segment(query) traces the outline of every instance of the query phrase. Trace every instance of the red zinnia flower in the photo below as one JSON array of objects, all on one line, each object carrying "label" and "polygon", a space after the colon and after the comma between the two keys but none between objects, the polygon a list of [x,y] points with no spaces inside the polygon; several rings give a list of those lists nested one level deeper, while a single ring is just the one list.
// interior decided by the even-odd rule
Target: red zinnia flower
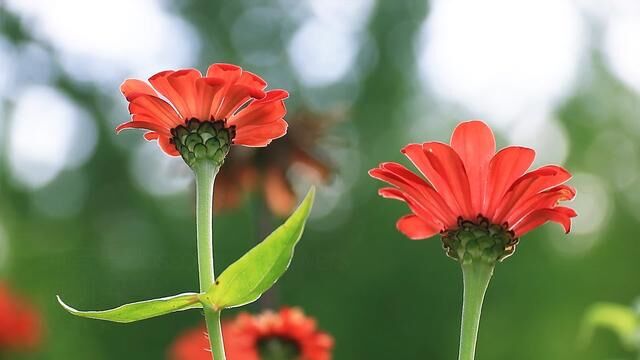
[{"label": "red zinnia flower", "polygon": [[[223,334],[225,341],[225,349],[228,360],[259,360],[263,358],[270,358],[277,354],[277,358],[297,360],[328,360],[332,358],[333,339],[327,334],[318,330],[314,319],[308,317],[298,308],[283,308],[277,313],[269,311],[254,316],[244,313],[240,314],[236,319],[223,323]],[[171,354],[173,360],[197,360],[212,359],[204,327],[189,331],[182,336],[172,345]]]},{"label": "red zinnia flower", "polygon": [[0,283],[0,350],[10,350],[35,347],[39,343],[41,336],[41,327],[39,315],[36,312],[26,301],[13,295],[5,284]]},{"label": "red zinnia flower", "polygon": [[380,189],[379,193],[382,197],[397,199],[407,203],[413,213],[398,219],[397,228],[410,239],[424,239],[439,233],[447,234],[460,228],[466,223],[485,224],[485,228],[498,225],[511,237],[505,255],[512,253],[519,237],[549,221],[560,223],[568,233],[571,226],[571,218],[576,216],[575,211],[567,207],[558,206],[558,202],[573,199],[576,191],[571,187],[564,184],[572,175],[561,166],[549,165],[527,172],[534,159],[535,151],[526,147],[510,146],[495,153],[495,138],[490,128],[480,120],[460,123],[453,132],[450,145],[438,142],[428,142],[420,144],[410,144],[401,150],[419,170],[427,180],[415,174],[402,165],[394,162],[383,163],[368,173],[373,177],[394,186]]},{"label": "red zinnia flower", "polygon": [[129,103],[131,121],[117,126],[117,131],[129,128],[139,128],[149,130],[145,135],[146,140],[157,140],[161,148],[169,155],[176,156],[181,154],[180,145],[190,146],[189,141],[184,144],[176,144],[176,140],[180,141],[176,130],[181,127],[186,128],[190,125],[206,122],[219,123],[216,132],[222,128],[228,131],[228,140],[233,144],[254,147],[266,146],[274,139],[282,136],[286,133],[287,125],[283,118],[286,113],[284,101],[289,95],[285,90],[278,89],[265,92],[267,84],[262,78],[237,66],[229,64],[213,64],[209,68],[205,77],[196,69],[169,70],[158,73],[149,78],[150,85],[143,81],[132,79],[126,80],[120,88]]}]

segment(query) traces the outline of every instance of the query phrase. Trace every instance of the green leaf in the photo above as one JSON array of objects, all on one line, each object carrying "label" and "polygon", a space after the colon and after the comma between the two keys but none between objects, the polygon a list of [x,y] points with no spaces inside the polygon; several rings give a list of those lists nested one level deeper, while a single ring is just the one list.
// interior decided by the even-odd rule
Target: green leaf
[{"label": "green leaf", "polygon": [[597,328],[604,328],[615,332],[626,347],[631,350],[639,348],[636,336],[640,328],[640,323],[637,313],[630,307],[620,305],[611,303],[599,303],[591,306],[586,313],[581,336],[581,342],[585,345],[589,342]]},{"label": "green leaf", "polygon": [[311,188],[305,198],[293,214],[279,227],[258,245],[253,248],[225,270],[203,297],[203,301],[217,311],[221,309],[240,306],[255,301],[266,291],[284,274],[292,259],[295,247],[301,237],[313,203],[315,189]]},{"label": "green leaf", "polygon": [[200,303],[199,294],[193,293],[184,293],[179,295],[127,304],[113,309],[102,311],[80,311],[73,308],[63,302],[61,298],[57,295],[57,300],[65,310],[74,315],[81,317],[103,320],[121,323],[128,323],[151,318],[179,311],[191,309],[202,308],[202,304]]}]

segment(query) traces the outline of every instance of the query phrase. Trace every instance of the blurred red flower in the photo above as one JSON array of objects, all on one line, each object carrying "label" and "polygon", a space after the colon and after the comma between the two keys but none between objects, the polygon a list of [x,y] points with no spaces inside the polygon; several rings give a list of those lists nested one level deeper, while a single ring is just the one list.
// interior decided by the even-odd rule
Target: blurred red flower
[{"label": "blurred red flower", "polygon": [[383,163],[377,168],[370,170],[369,175],[394,186],[378,190],[381,196],[406,202],[413,213],[398,219],[397,228],[410,239],[422,239],[457,228],[461,221],[484,221],[501,226],[517,238],[549,221],[561,224],[567,233],[571,230],[571,218],[577,216],[572,208],[558,206],[559,201],[572,200],[576,191],[571,187],[563,184],[571,178],[571,174],[561,166],[549,165],[527,172],[535,157],[535,151],[526,147],[511,146],[496,152],[494,135],[489,127],[482,121],[470,121],[459,124],[453,132],[450,145],[438,142],[427,142],[420,144],[410,144],[401,150],[419,170],[427,180],[415,174],[402,165],[394,162]]},{"label": "blurred red flower", "polygon": [[283,118],[286,113],[284,101],[289,95],[285,90],[278,89],[265,92],[267,84],[262,78],[237,66],[229,64],[213,64],[208,69],[205,77],[196,69],[169,70],[158,73],[149,78],[150,85],[140,80],[128,79],[121,85],[121,90],[128,101],[132,120],[117,127],[117,131],[129,128],[137,128],[149,130],[145,135],[146,140],[157,140],[161,148],[169,155],[178,156],[179,152],[173,142],[172,129],[185,124],[192,119],[201,122],[223,122],[226,129],[231,129],[232,144],[254,147],[266,146],[274,139],[283,136],[287,129],[287,124]]},{"label": "blurred red flower", "polygon": [[289,127],[287,136],[275,142],[267,148],[234,148],[216,178],[216,195],[214,202],[216,210],[225,210],[240,207],[245,194],[257,189],[263,197],[266,206],[271,213],[281,217],[288,216],[294,209],[298,201],[288,174],[294,168],[299,171],[301,176],[318,183],[329,183],[335,170],[328,160],[328,154],[324,153],[319,145],[321,139],[325,137],[329,127],[338,121],[339,113],[314,113],[304,110],[299,110],[289,116]]},{"label": "blurred red flower", "polygon": [[24,300],[12,294],[7,285],[0,282],[0,350],[11,350],[28,349],[33,348],[38,345],[41,339],[41,322],[39,314]]},{"label": "blurred red flower", "polygon": [[[252,315],[245,313],[240,314],[234,319],[223,323],[223,333],[227,358],[231,360],[255,360],[276,358],[280,359],[303,360],[330,360],[332,356],[333,340],[331,336],[317,329],[315,320],[307,316],[299,308],[288,308],[284,307],[278,312],[267,311],[257,315]],[[211,355],[205,327],[188,331],[179,337],[171,348],[171,360],[211,360]]]}]

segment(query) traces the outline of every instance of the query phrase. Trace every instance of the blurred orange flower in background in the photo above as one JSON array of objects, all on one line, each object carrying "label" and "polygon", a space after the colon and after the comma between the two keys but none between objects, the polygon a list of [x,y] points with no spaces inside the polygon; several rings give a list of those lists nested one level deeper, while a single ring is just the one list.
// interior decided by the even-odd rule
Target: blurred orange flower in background
[{"label": "blurred orange flower in background", "polygon": [[[279,312],[266,311],[258,315],[252,315],[245,313],[241,313],[234,319],[223,322],[223,333],[225,340],[225,350],[228,360],[255,360],[275,358],[297,360],[331,360],[334,343],[333,338],[328,334],[317,329],[315,320],[305,315],[300,309],[283,307]],[[201,327],[186,332],[177,339],[170,350],[171,360],[200,360],[211,359],[211,354],[205,328]]]},{"label": "blurred orange flower in background", "polygon": [[293,210],[298,201],[288,175],[293,168],[300,170],[300,174],[313,182],[322,183],[327,183],[331,180],[334,170],[326,154],[322,152],[318,145],[327,132],[329,127],[339,120],[342,116],[336,113],[313,113],[306,110],[300,110],[289,116],[289,128],[287,136],[277,140],[270,145],[268,150],[260,148],[250,149],[237,147],[231,150],[232,155],[227,158],[216,179],[216,195],[214,202],[215,210],[225,210],[239,207],[244,199],[244,194],[256,189],[261,192],[268,209],[272,214],[281,217],[289,215]]},{"label": "blurred orange flower in background", "polygon": [[0,282],[0,352],[7,350],[14,350],[33,349],[41,342],[42,328],[40,316],[32,306],[25,300],[13,294],[6,284]]}]

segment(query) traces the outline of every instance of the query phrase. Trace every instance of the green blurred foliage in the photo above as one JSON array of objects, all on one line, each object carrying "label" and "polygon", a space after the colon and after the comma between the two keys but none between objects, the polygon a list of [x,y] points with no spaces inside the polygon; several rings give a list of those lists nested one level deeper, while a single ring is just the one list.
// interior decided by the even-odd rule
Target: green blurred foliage
[{"label": "green blurred foliage", "polygon": [[[59,294],[79,308],[108,308],[127,302],[195,290],[197,279],[193,192],[158,198],[140,190],[129,175],[132,153],[114,141],[112,108],[127,109],[117,90],[72,79],[51,57],[55,68],[51,82],[89,112],[99,126],[99,143],[90,161],[79,169],[63,172],[58,182],[77,175],[88,179],[87,204],[76,217],[58,219],[47,217],[33,207],[32,193],[13,181],[6,169],[7,152],[3,150],[0,174],[0,221],[9,238],[10,258],[0,274],[41,308],[46,324],[46,340],[39,352],[14,357],[18,359],[162,359],[175,336],[202,321],[198,311],[175,314],[134,324],[118,325],[74,318],[62,310],[54,297]],[[359,155],[357,182],[341,201],[352,205],[332,227],[319,220],[310,222],[288,273],[278,282],[281,303],[300,306],[336,338],[335,359],[451,359],[456,358],[462,293],[461,273],[456,263],[445,257],[438,240],[410,242],[395,230],[394,221],[406,211],[403,204],[382,200],[375,194],[379,185],[365,173],[381,161],[402,160],[398,150],[409,141],[406,132],[408,117],[401,110],[416,90],[412,40],[429,10],[425,1],[378,1],[367,27],[377,47],[377,59],[363,77],[347,124],[334,130],[341,134],[357,133],[359,141],[348,142]],[[611,191],[610,223],[595,236],[603,238],[593,248],[579,256],[569,256],[551,242],[574,244],[550,225],[525,237],[514,256],[498,266],[487,295],[479,338],[478,358],[499,360],[631,358],[611,334],[598,334],[593,343],[581,350],[577,340],[582,316],[590,304],[601,301],[627,303],[640,293],[636,276],[640,251],[635,234],[639,222],[624,201],[629,194]],[[629,122],[638,122],[639,98],[610,75],[594,50],[594,77],[558,108],[557,115],[567,129],[570,141],[569,170],[594,173],[609,182],[611,174],[586,155],[600,133],[609,130],[626,131]],[[243,64],[230,42],[231,16],[255,5],[247,1],[183,0],[174,10],[195,27],[203,44],[198,69],[218,60]],[[256,196],[241,209],[216,217],[216,267],[219,272],[253,246],[259,230],[252,207]],[[2,33],[13,43],[33,41],[18,17],[2,10]],[[326,93],[293,83],[291,88],[292,108]],[[3,99],[5,113],[0,115],[1,134],[6,134],[6,116],[11,110],[11,102]],[[283,55],[274,66],[283,74],[293,70]],[[273,54],[281,54],[287,46],[283,38],[273,39]],[[143,140],[138,135],[127,135],[128,146]],[[596,149],[606,160],[610,143]],[[282,31],[287,35],[292,25],[283,20]],[[349,92],[339,86],[326,92]],[[123,263],[114,267],[112,257],[118,257]],[[393,41],[389,41],[389,28],[395,28]],[[54,191],[53,184],[39,191]],[[431,133],[418,136],[430,140]],[[255,304],[245,309],[257,311]]]}]

